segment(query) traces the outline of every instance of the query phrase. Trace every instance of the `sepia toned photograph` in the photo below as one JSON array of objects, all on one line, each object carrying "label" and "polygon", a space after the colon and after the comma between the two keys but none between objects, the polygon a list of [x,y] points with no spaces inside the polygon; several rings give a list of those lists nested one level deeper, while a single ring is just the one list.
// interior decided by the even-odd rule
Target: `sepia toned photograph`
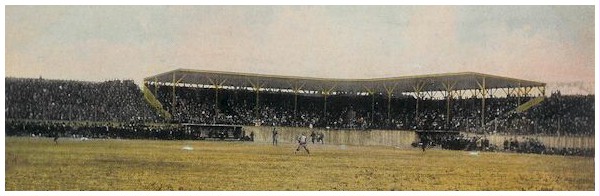
[{"label": "sepia toned photograph", "polygon": [[596,8],[592,5],[272,5],[5,5],[4,180],[5,191],[588,191],[596,191],[595,135]]}]

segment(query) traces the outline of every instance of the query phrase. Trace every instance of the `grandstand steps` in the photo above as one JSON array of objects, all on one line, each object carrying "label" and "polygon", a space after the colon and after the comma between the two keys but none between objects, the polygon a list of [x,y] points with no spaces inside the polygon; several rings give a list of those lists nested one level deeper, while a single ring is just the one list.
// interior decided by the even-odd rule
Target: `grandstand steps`
[{"label": "grandstand steps", "polygon": [[172,115],[167,111],[165,110],[163,106],[160,102],[154,95],[147,87],[146,85],[142,85],[142,89],[145,100],[163,117],[168,120],[172,119]]}]

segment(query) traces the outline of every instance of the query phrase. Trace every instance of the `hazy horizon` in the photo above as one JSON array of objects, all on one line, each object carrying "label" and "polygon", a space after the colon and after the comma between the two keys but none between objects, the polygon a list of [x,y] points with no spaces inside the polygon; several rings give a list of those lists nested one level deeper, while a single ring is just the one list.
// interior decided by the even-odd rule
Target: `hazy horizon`
[{"label": "hazy horizon", "polygon": [[96,81],[116,79],[133,79],[139,84],[143,78],[179,68],[279,75],[330,78],[374,78],[461,72],[476,72],[548,83],[548,92],[555,89],[574,94],[594,94],[595,52],[594,6],[6,6],[6,77],[17,77]]}]

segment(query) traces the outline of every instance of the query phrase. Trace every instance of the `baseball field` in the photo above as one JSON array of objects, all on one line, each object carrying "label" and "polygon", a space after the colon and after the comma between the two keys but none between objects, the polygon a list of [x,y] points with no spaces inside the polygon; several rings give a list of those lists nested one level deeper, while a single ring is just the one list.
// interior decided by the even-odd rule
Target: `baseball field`
[{"label": "baseball field", "polygon": [[557,156],[526,154],[453,151],[430,149],[425,152],[415,148],[401,148],[386,146],[356,146],[309,144],[310,155],[303,151],[294,154],[296,145],[288,143],[273,147],[270,143],[247,142],[203,141],[110,140],[91,139],[87,141],[69,138],[60,138],[56,144],[51,138],[7,137],[5,141],[5,182],[6,190],[218,190],[423,190],[594,190],[594,159],[589,157]]}]

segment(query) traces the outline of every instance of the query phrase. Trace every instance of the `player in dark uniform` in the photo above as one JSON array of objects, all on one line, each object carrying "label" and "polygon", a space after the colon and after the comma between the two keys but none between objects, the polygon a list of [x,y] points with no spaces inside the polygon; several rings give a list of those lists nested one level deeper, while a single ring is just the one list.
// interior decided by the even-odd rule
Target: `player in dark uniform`
[{"label": "player in dark uniform", "polygon": [[324,133],[320,132],[318,135],[318,139],[317,142],[319,142],[320,140],[321,144],[324,144]]},{"label": "player in dark uniform", "polygon": [[275,127],[273,127],[272,132],[272,144],[276,146],[278,143],[278,132]]},{"label": "player in dark uniform", "polygon": [[425,150],[429,143],[429,138],[427,136],[423,135],[421,138],[421,143],[422,143],[421,147],[423,152],[425,152]]},{"label": "player in dark uniform", "polygon": [[56,133],[54,135],[54,140],[52,140],[56,143],[54,144],[58,144],[59,135],[60,134]]}]

